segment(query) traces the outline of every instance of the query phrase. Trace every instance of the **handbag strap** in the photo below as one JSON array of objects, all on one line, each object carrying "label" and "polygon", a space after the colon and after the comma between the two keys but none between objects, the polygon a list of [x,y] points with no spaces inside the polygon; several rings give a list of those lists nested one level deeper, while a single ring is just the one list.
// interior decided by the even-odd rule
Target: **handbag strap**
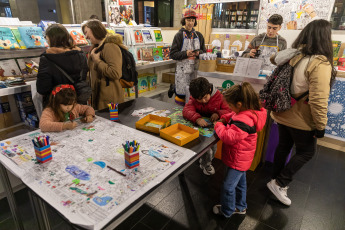
[{"label": "handbag strap", "polygon": [[[48,62],[52,63],[63,75],[64,73],[64,75],[73,85],[75,82],[62,68],[55,63],[51,61],[47,58]],[[83,68],[80,75],[80,78],[82,78]]]}]

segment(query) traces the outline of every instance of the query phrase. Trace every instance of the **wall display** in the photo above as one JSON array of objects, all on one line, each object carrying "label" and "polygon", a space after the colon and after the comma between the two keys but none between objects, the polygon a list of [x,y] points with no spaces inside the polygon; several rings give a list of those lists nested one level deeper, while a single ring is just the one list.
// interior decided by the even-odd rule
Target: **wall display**
[{"label": "wall display", "polygon": [[297,0],[293,1],[279,0],[271,0],[267,1],[261,1],[261,13],[260,18],[259,29],[266,29],[267,25],[267,21],[270,16],[274,14],[279,14],[283,16],[283,22],[282,29],[288,29],[297,30],[295,29],[301,30],[310,22],[313,17],[317,16],[321,19],[328,20],[332,10],[330,6],[333,6],[335,0]]},{"label": "wall display", "polygon": [[153,37],[150,29],[142,29],[142,33],[144,41],[146,44],[153,43],[155,43],[154,37]]},{"label": "wall display", "polygon": [[108,15],[107,19],[109,23],[113,23],[117,25],[121,23],[122,22],[124,22],[129,25],[131,20],[134,20],[133,11],[133,4],[132,0],[125,0],[121,1],[117,0],[109,0],[107,9]]},{"label": "wall display", "polygon": [[345,79],[343,78],[336,78],[336,80],[333,86],[332,87],[331,92],[329,97],[328,110],[327,114],[328,120],[327,125],[325,129],[326,136],[330,136],[330,137],[344,141],[345,141],[345,99],[344,101],[345,95]]},{"label": "wall display", "polygon": [[20,47],[16,40],[16,39],[12,33],[10,28],[4,27],[0,27],[0,49],[19,49]]},{"label": "wall display", "polygon": [[[32,139],[43,134],[39,131],[35,131],[1,142],[0,153],[0,162],[7,167],[31,189],[41,197],[72,223],[86,229],[102,229],[107,223],[118,215],[143,195],[162,181],[193,157],[196,153],[192,151],[175,145],[158,137],[150,135],[100,117],[96,117],[95,121],[87,124],[81,122],[75,130],[60,132],[48,133],[51,148],[52,159],[49,163],[37,164],[34,147]],[[127,169],[125,165],[125,157],[123,143],[134,140],[140,144],[139,153],[140,167],[133,169]]]},{"label": "wall display", "polygon": [[42,28],[40,27],[18,27],[18,29],[23,40],[27,48],[31,48],[48,47],[48,45],[42,33]]},{"label": "wall display", "polygon": [[10,59],[8,60],[0,60],[0,78],[1,80],[5,80],[10,77],[21,77],[21,71],[20,71],[16,62],[15,59]]}]

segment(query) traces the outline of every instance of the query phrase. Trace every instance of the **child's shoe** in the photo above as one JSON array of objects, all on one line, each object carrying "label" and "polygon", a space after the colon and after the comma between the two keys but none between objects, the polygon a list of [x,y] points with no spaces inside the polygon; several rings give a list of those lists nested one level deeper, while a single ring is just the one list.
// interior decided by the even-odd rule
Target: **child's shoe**
[{"label": "child's shoe", "polygon": [[215,174],[215,170],[214,168],[211,164],[204,167],[202,164],[202,160],[201,158],[199,159],[200,167],[203,171],[204,174],[207,175],[211,175]]},{"label": "child's shoe", "polygon": [[245,209],[241,211],[239,209],[235,208],[235,212],[234,210],[233,214],[237,214],[244,215],[246,214],[246,209]]},{"label": "child's shoe", "polygon": [[275,179],[272,179],[271,181],[267,183],[267,186],[269,189],[275,196],[279,201],[288,206],[292,205],[291,204],[291,200],[288,198],[287,194],[287,190],[288,188],[287,186],[283,188],[281,187],[277,184]]}]

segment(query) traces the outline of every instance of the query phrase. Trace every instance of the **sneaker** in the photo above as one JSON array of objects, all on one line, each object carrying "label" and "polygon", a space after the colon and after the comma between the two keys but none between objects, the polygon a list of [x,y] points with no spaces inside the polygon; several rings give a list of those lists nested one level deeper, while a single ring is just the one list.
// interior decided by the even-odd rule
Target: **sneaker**
[{"label": "sneaker", "polygon": [[234,210],[233,214],[237,214],[244,215],[246,214],[246,209],[245,209],[241,211],[239,209],[235,208],[235,212]]},{"label": "sneaker", "polygon": [[267,183],[267,186],[269,189],[275,196],[279,201],[288,206],[292,205],[291,204],[291,200],[288,198],[287,194],[287,190],[288,188],[287,186],[283,188],[281,187],[277,184],[275,179],[272,179],[271,181]]},{"label": "sneaker", "polygon": [[168,97],[171,98],[172,98],[173,94],[174,96],[175,90],[175,85],[174,84],[170,84],[170,86],[168,92]]},{"label": "sneaker", "polygon": [[223,215],[222,211],[221,210],[221,205],[215,205],[213,208],[213,213],[217,215]]},{"label": "sneaker", "polygon": [[212,165],[208,165],[204,167],[200,164],[200,168],[203,169],[203,173],[206,175],[211,175],[215,174],[215,170],[213,166]]}]

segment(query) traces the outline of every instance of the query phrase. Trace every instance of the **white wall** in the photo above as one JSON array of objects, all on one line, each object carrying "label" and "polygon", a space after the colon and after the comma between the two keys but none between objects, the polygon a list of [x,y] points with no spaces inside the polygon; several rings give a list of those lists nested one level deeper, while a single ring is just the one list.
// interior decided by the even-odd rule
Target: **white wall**
[{"label": "white wall", "polygon": [[172,43],[175,35],[178,31],[176,28],[176,30],[172,29],[174,30],[166,29],[167,30],[162,29],[162,35],[164,43]]}]

